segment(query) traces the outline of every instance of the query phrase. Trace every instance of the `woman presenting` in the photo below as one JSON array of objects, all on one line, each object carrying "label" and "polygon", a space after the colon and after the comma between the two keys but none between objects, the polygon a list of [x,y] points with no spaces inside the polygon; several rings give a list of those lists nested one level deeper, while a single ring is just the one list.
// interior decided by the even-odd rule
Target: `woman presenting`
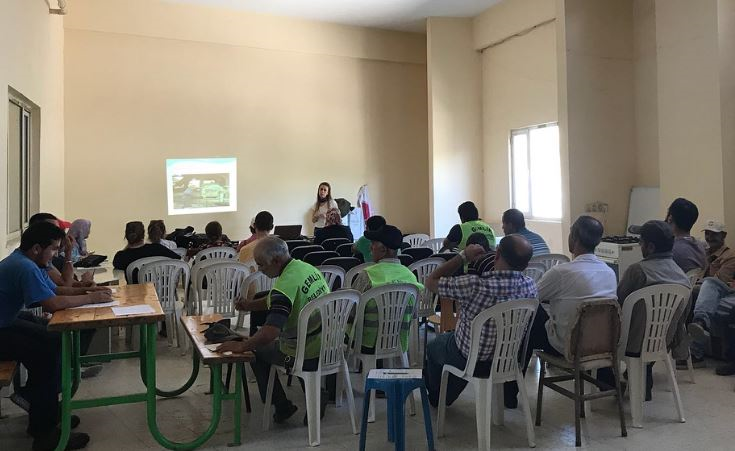
[{"label": "woman presenting", "polygon": [[338,208],[337,203],[332,199],[331,192],[331,185],[327,182],[321,182],[318,188],[317,197],[312,214],[312,220],[315,230],[325,227],[325,220],[327,211],[334,208]]}]

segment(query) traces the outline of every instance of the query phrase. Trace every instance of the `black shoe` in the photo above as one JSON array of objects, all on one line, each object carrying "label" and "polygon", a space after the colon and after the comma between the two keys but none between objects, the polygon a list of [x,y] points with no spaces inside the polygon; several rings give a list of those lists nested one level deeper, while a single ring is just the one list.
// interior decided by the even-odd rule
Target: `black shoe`
[{"label": "black shoe", "polygon": [[81,378],[84,379],[95,377],[102,371],[103,367],[101,364],[95,364],[97,365],[92,365],[82,369],[81,372]]},{"label": "black shoe", "polygon": [[298,410],[297,406],[290,404],[290,406],[282,412],[276,411],[273,416],[273,421],[277,424],[281,424],[285,422]]},{"label": "black shoe", "polygon": [[[59,429],[55,428],[53,432],[34,439],[32,447],[33,451],[53,451],[56,447],[59,441],[62,432]],[[65,450],[75,450],[85,448],[90,439],[89,435],[85,433],[71,432]]]},{"label": "black shoe", "polygon": [[[322,391],[320,399],[320,419],[324,418],[328,401],[328,392],[324,391]],[[308,415],[305,414],[303,418],[303,424],[304,426],[308,426]]]},{"label": "black shoe", "polygon": [[718,366],[715,371],[716,374],[722,376],[728,376],[735,375],[735,363],[729,363],[729,364]]},{"label": "black shoe", "polygon": [[[76,415],[71,415],[70,422],[70,427],[72,430],[77,428],[80,424],[80,418]],[[26,433],[29,435],[33,435],[30,430],[30,428],[26,428]]]}]

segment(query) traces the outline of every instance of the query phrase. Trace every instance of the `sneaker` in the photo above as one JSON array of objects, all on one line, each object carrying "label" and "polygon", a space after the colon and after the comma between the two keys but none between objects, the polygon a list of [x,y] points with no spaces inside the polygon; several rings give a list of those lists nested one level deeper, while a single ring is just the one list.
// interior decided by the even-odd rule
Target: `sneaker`
[{"label": "sneaker", "polygon": [[[326,391],[322,391],[320,399],[320,419],[324,418],[328,401],[328,394]],[[308,426],[308,415],[305,414],[303,418],[303,424],[304,426]]]},{"label": "sneaker", "polygon": [[15,392],[9,396],[10,400],[19,407],[23,410],[28,413],[30,409],[30,402],[17,392]]},{"label": "sneaker", "polygon": [[102,371],[103,367],[101,364],[95,364],[82,369],[81,374],[81,378],[83,379],[95,377]]},{"label": "sneaker", "polygon": [[730,363],[728,364],[722,365],[717,367],[715,371],[716,374],[722,376],[728,376],[735,375],[735,363]]},{"label": "sneaker", "polygon": [[[55,450],[59,441],[62,432],[58,429],[53,429],[55,430],[51,433],[34,439],[32,447],[33,451],[51,451]],[[89,435],[85,433],[71,432],[65,450],[75,450],[85,448],[90,439]]]},{"label": "sneaker", "polygon": [[276,411],[273,416],[273,421],[277,424],[281,424],[285,422],[298,410],[297,406],[291,404],[286,410],[282,412]]},{"label": "sneaker", "polygon": [[[706,368],[706,363],[703,358],[692,357],[692,364],[693,368]],[[676,368],[679,370],[687,370],[688,368],[687,360],[676,360]]]}]

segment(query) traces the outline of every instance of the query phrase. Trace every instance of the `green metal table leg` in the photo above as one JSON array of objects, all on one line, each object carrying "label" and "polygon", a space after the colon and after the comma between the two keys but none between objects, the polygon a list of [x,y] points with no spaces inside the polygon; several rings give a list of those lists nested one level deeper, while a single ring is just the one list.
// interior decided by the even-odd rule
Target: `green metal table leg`
[{"label": "green metal table leg", "polygon": [[61,433],[59,441],[55,451],[61,451],[65,449],[70,436],[71,422],[71,411],[70,406],[72,394],[71,369],[72,331],[64,331],[61,335],[61,356],[62,360],[61,365],[61,384],[62,388],[61,409]]},{"label": "green metal table leg", "polygon": [[239,446],[241,443],[241,414],[242,392],[242,386],[241,382],[243,375],[243,363],[237,363],[236,368],[234,402],[234,415],[233,422],[234,420],[233,442],[227,446]]},{"label": "green metal table leg", "polygon": [[[174,450],[192,450],[199,447],[209,439],[216,431],[221,415],[222,386],[221,379],[221,365],[212,365],[212,376],[218,381],[214,384],[213,401],[213,412],[209,427],[202,435],[190,442],[186,443],[173,442],[162,435],[157,425],[156,412],[156,388],[155,347],[155,340],[146,340],[145,353],[146,351],[146,371],[145,371],[147,391],[147,415],[148,425],[152,435],[160,445],[166,448]],[[156,323],[140,327],[145,329],[144,335],[151,337],[155,337],[156,329]]]},{"label": "green metal table leg", "polygon": [[[179,388],[169,391],[163,390],[156,388],[156,395],[164,397],[175,397],[180,395],[187,391],[194,383],[198,376],[200,362],[196,352],[192,351],[193,360],[192,365],[192,370],[189,379]],[[146,361],[146,354],[145,350],[148,343],[150,341],[155,353],[156,344],[155,333],[147,337],[144,331],[145,326],[140,326],[141,332],[141,336],[140,341],[141,345],[140,356],[140,372],[142,381],[147,387],[146,370],[147,366]]]},{"label": "green metal table leg", "polygon": [[71,393],[72,397],[75,395],[79,387],[81,377],[80,342],[80,331],[76,330],[71,332],[72,340],[72,345],[73,353],[71,357],[72,367],[72,388]]}]

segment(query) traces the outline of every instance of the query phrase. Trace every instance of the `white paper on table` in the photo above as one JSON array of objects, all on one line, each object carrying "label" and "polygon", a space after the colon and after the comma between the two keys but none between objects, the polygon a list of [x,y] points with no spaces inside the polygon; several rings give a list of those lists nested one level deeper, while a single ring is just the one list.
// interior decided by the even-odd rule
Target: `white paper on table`
[{"label": "white paper on table", "polygon": [[110,302],[91,304],[87,304],[80,306],[69,308],[72,309],[95,308],[108,307],[113,307],[119,305],[119,301],[110,301]]},{"label": "white paper on table", "polygon": [[112,307],[113,313],[117,316],[123,316],[144,314],[155,313],[155,310],[149,305],[133,305],[135,306],[121,307]]},{"label": "white paper on table", "polygon": [[375,379],[422,379],[422,369],[406,369],[374,369],[369,372],[368,378]]}]

